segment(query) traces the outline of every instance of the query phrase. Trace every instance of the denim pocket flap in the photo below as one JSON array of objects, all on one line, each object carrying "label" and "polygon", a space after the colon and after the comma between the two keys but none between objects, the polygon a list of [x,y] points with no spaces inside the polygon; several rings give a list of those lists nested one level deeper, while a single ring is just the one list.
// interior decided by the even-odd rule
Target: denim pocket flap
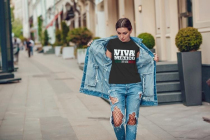
[{"label": "denim pocket flap", "polygon": [[141,74],[142,84],[143,88],[143,92],[144,96],[154,96],[154,78],[152,76],[154,75],[151,73],[143,73],[145,74]]},{"label": "denim pocket flap", "polygon": [[86,77],[85,84],[89,86],[96,86],[97,80],[97,71],[99,67],[99,66],[92,63],[90,63],[87,67]]}]

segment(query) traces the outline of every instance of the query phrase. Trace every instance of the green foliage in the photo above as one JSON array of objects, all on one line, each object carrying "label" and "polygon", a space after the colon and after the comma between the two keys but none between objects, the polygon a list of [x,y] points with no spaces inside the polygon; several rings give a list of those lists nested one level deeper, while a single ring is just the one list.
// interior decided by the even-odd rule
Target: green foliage
[{"label": "green foliage", "polygon": [[22,36],[18,38],[22,39],[20,40],[23,42],[27,40],[25,37]]},{"label": "green foliage", "polygon": [[43,40],[42,33],[43,35],[42,30],[42,25],[43,23],[42,16],[39,16],[38,19],[38,31],[39,41],[42,42]]},{"label": "green foliage", "polygon": [[14,22],[14,7],[10,7],[11,18],[11,22]]},{"label": "green foliage", "polygon": [[49,42],[50,38],[47,30],[44,31],[44,35],[43,38],[44,36],[43,41],[43,46],[49,45]]},{"label": "green foliage", "polygon": [[22,25],[22,21],[19,19],[15,19],[12,23],[12,31],[14,34],[14,36],[19,38],[23,36],[22,31],[23,26]]},{"label": "green foliage", "polygon": [[77,47],[81,48],[86,46],[86,45],[92,38],[92,33],[86,28],[76,28],[70,31],[69,32],[67,38],[67,40],[76,44],[77,46]]},{"label": "green foliage", "polygon": [[195,28],[191,27],[186,27],[188,28],[184,28],[180,30],[179,31],[176,36],[175,41],[175,43],[180,52],[187,52],[195,50],[198,50],[199,49],[201,44],[202,44],[202,37],[200,32]]},{"label": "green foliage", "polygon": [[62,29],[62,32],[61,37],[62,43],[63,43],[68,46],[69,44],[69,42],[66,37],[67,37],[69,30],[69,28],[65,22],[66,21],[62,21],[61,25]]},{"label": "green foliage", "polygon": [[138,39],[139,38],[143,39],[142,43],[146,45],[149,49],[153,49],[153,48],[155,45],[155,40],[153,36],[149,33],[142,33],[138,35]]},{"label": "green foliage", "polygon": [[100,39],[100,37],[94,37],[93,40]]},{"label": "green foliage", "polygon": [[63,45],[61,35],[62,37],[62,31],[58,29],[57,29],[55,34],[56,40],[54,44],[54,46],[62,46]]}]

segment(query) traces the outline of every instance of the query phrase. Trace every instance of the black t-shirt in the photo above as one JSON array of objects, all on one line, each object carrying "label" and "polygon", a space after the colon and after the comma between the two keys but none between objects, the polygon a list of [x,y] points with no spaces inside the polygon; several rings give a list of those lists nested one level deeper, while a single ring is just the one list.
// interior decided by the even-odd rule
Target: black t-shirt
[{"label": "black t-shirt", "polygon": [[27,48],[31,48],[30,47],[31,42],[29,41],[26,42]]},{"label": "black t-shirt", "polygon": [[109,77],[109,83],[112,84],[123,84],[136,83],[141,81],[140,76],[137,69],[136,63],[136,59],[137,53],[138,53],[140,48],[131,40],[128,42],[123,42],[118,39],[120,38],[116,38],[110,40],[107,45],[107,49],[112,53],[112,65]]}]

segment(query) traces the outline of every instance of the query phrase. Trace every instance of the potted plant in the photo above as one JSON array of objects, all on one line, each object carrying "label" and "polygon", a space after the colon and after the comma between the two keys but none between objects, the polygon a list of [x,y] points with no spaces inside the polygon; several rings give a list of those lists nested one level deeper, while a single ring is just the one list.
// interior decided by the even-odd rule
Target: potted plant
[{"label": "potted plant", "polygon": [[69,45],[69,41],[67,40],[67,36],[69,31],[69,27],[67,26],[65,21],[63,21],[61,25],[62,26],[62,30],[61,39],[63,44],[62,51],[62,55],[63,59],[74,58],[75,58],[74,53],[74,47]]},{"label": "potted plant", "polygon": [[153,53],[155,53],[155,49],[153,49],[155,45],[155,40],[153,36],[149,33],[142,33],[138,35],[138,39],[139,38],[143,39],[142,43],[146,45]]},{"label": "potted plant", "polygon": [[100,39],[100,37],[94,37],[93,40]]},{"label": "potted plant", "polygon": [[68,35],[67,40],[76,44],[77,48],[76,47],[75,53],[79,64],[80,63],[84,63],[86,51],[87,46],[86,45],[92,38],[92,33],[86,28],[76,28],[74,29],[70,31],[69,31]]},{"label": "potted plant", "polygon": [[56,31],[55,38],[56,36],[56,40],[54,44],[55,48],[55,54],[56,56],[60,56],[61,54],[61,50],[60,52],[61,49],[62,43],[63,45],[61,37],[62,31],[58,29]]},{"label": "potted plant", "polygon": [[176,36],[175,41],[176,45],[180,52],[177,53],[178,66],[179,72],[180,83],[182,95],[182,97],[184,105],[188,106],[197,105],[201,105],[202,103],[202,77],[201,73],[202,68],[201,59],[201,52],[197,51],[202,43],[202,37],[200,32],[195,28],[191,27],[180,29]]},{"label": "potted plant", "polygon": [[44,54],[45,53],[51,49],[52,49],[52,47],[49,43],[50,38],[47,30],[44,30],[43,39],[43,47],[44,45],[43,50]]}]

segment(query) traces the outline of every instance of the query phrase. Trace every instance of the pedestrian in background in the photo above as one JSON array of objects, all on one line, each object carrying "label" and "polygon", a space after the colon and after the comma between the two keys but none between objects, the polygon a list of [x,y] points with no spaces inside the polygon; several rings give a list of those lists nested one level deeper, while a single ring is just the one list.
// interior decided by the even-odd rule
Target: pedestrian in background
[{"label": "pedestrian in background", "polygon": [[18,64],[18,63],[19,57],[18,59],[19,55],[19,50],[20,50],[19,46],[20,44],[17,40],[17,38],[14,38],[13,44],[13,48],[14,60],[14,64]]},{"label": "pedestrian in background", "polygon": [[[153,61],[158,61],[158,57],[155,53],[154,56],[145,45],[141,42],[142,40],[134,37],[130,37],[132,30],[132,26],[130,20],[126,18],[122,18],[117,21],[116,26],[116,30],[118,37],[111,39],[108,38],[96,40],[93,45],[93,46],[89,48],[89,52],[87,62],[83,76],[84,81],[82,81],[81,87],[80,91],[87,94],[101,97],[105,97],[109,96],[109,100],[110,102],[112,115],[110,120],[115,132],[115,134],[118,140],[135,140],[136,138],[137,129],[140,103],[143,101],[145,105],[150,105],[152,106],[157,105],[157,96],[155,83],[156,75],[156,70],[155,72],[156,63]],[[109,79],[109,87],[105,89],[107,79]],[[89,47],[92,41],[88,43]],[[108,66],[111,62],[111,68]],[[108,89],[108,93],[104,92]],[[141,77],[140,74],[145,74]],[[102,74],[99,73],[103,70]],[[126,131],[125,128],[125,124],[126,126]]]},{"label": "pedestrian in background", "polygon": [[30,38],[31,45],[30,49],[31,55],[33,55],[34,43],[35,42],[31,39]]},{"label": "pedestrian in background", "polygon": [[30,58],[31,54],[31,47],[32,45],[29,38],[28,38],[26,42],[26,49],[28,53],[28,57]]}]

